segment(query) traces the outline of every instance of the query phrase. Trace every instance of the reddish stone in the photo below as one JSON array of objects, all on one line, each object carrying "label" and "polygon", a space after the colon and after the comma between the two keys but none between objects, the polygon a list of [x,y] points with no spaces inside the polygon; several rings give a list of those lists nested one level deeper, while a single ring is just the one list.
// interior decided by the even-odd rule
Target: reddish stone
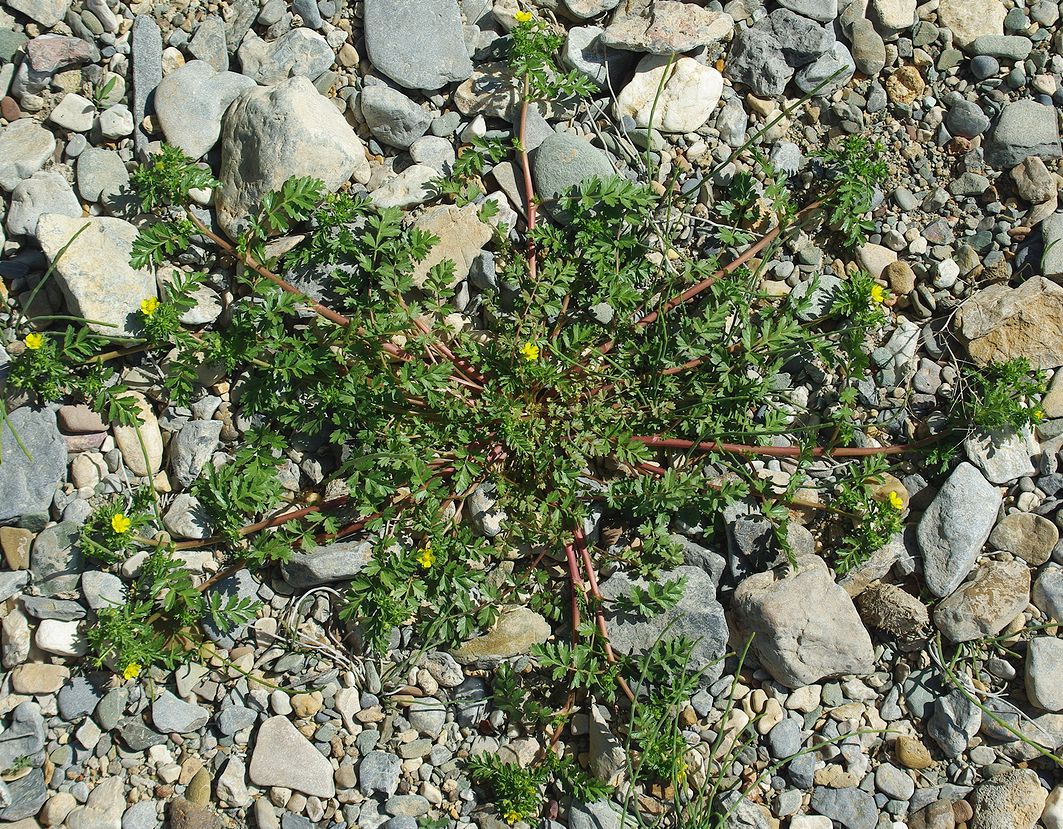
[{"label": "reddish stone", "polygon": [[0,115],[9,122],[15,121],[22,117],[22,113],[16,101],[9,96],[5,96],[0,101]]}]

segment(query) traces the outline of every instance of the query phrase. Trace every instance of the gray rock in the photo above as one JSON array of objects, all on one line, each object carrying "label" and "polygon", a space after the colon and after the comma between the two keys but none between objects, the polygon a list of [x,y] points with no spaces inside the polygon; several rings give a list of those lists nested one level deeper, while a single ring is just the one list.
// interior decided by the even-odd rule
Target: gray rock
[{"label": "gray rock", "polygon": [[[1063,213],[1057,212],[1047,217],[1042,224],[1042,233],[1044,246],[1043,263],[1044,276],[1054,280],[1059,280],[1063,275]],[[1050,188],[1050,194],[1046,200],[1047,201],[1056,196],[1056,187],[1053,178]]]},{"label": "gray rock", "polygon": [[430,166],[442,175],[450,174],[456,159],[456,154],[451,142],[445,139],[430,135],[426,135],[413,142],[409,148],[410,157],[418,164]]},{"label": "gray rock", "polygon": [[569,812],[569,829],[619,829],[623,825],[629,825],[630,821],[622,821],[625,815],[618,805],[607,799],[602,799],[589,804],[576,801],[571,804]]},{"label": "gray rock", "polygon": [[836,41],[833,28],[802,17],[785,8],[775,9],[767,18],[755,24],[754,28],[772,32],[781,48],[786,61],[792,68],[799,68],[813,62],[829,51]]},{"label": "gray rock", "polygon": [[138,717],[121,720],[116,726],[121,740],[131,751],[142,752],[154,746],[163,744],[167,742],[167,737],[151,729]]},{"label": "gray rock", "polygon": [[425,203],[435,198],[436,189],[433,182],[439,176],[434,168],[416,164],[408,167],[396,176],[386,179],[379,187],[374,190],[371,197],[374,204],[382,208],[394,207],[401,208],[411,208]]},{"label": "gray rock", "polygon": [[938,604],[933,615],[935,625],[948,640],[955,642],[963,642],[999,633],[1027,606],[1030,596],[1030,580],[1029,569],[1024,563],[1016,561],[987,561],[978,568],[972,578]]},{"label": "gray rock", "polygon": [[611,19],[602,36],[602,43],[618,49],[662,55],[690,52],[703,47],[711,52],[728,38],[734,27],[734,22],[730,15],[714,10],[672,0],[633,0],[625,3]]},{"label": "gray rock", "polygon": [[258,717],[257,711],[238,705],[234,705],[224,709],[217,715],[216,719],[218,730],[223,734],[230,736],[253,726]]},{"label": "gray rock", "polygon": [[[258,595],[259,585],[248,569],[242,569],[233,575],[219,581],[207,591],[206,595],[217,594],[225,599],[234,598],[256,600]],[[213,641],[226,647],[232,647],[234,640],[241,638],[249,625],[240,625],[232,630],[223,632],[217,627],[208,613],[201,621],[201,625],[204,631]]]},{"label": "gray rock", "polygon": [[229,67],[229,58],[226,40],[226,30],[224,22],[218,17],[213,15],[205,18],[200,22],[188,46],[188,50],[195,58],[208,64],[219,73],[227,71]]},{"label": "gray rock", "polygon": [[29,571],[22,570],[13,572],[0,571],[0,604],[9,598],[18,594],[26,587],[29,581]]},{"label": "gray rock", "polygon": [[1032,602],[1049,617],[1058,621],[1063,621],[1063,569],[1054,568],[1045,569],[1037,579],[1032,590]]},{"label": "gray rock", "polygon": [[59,483],[65,479],[67,455],[64,441],[57,428],[54,412],[47,410],[38,410],[23,406],[7,415],[7,421],[0,433],[0,455],[3,459],[0,469],[0,522],[9,522],[25,514],[47,512]]},{"label": "gray rock", "polygon": [[360,98],[361,112],[366,123],[375,138],[384,143],[400,149],[407,149],[415,141],[425,135],[431,123],[431,115],[407,96],[389,87],[381,85],[363,87]]},{"label": "gray rock", "polygon": [[157,829],[159,822],[157,815],[156,804],[154,800],[144,800],[131,805],[122,816],[121,829]]},{"label": "gray rock", "polygon": [[185,424],[170,442],[170,461],[174,479],[183,488],[189,487],[195,480],[218,446],[223,423],[219,420],[194,420]]},{"label": "gray rock", "polygon": [[961,463],[955,469],[924,513],[917,528],[917,539],[923,555],[924,579],[928,589],[936,596],[943,597],[953,592],[970,572],[981,549],[995,524],[997,511],[1002,501],[1002,494],[987,481],[975,467],[967,463]]},{"label": "gray rock", "polygon": [[780,43],[774,34],[759,28],[739,29],[736,34],[727,58],[726,73],[731,80],[748,86],[758,97],[776,97],[782,94],[794,73],[793,67],[788,64]]},{"label": "gray rock", "polygon": [[860,18],[853,24],[850,37],[852,49],[852,56],[857,69],[864,74],[873,77],[878,75],[885,66],[887,58],[885,43],[871,22],[864,18]]},{"label": "gray rock", "polygon": [[200,158],[214,147],[220,137],[223,117],[230,104],[246,90],[256,87],[252,79],[233,72],[218,72],[209,64],[201,60],[193,60],[180,67],[162,80],[155,93],[154,104],[157,118],[168,143],[180,148],[192,158]]},{"label": "gray rock", "polygon": [[[39,769],[33,769],[28,775],[6,784],[8,795],[6,805],[0,806],[0,821],[14,822],[34,815],[41,809],[48,797],[48,792],[44,781],[43,772]],[[12,827],[12,829],[21,829],[21,827]]]},{"label": "gray rock", "polygon": [[422,734],[433,739],[437,738],[443,729],[446,719],[446,708],[440,700],[432,697],[425,697],[414,700],[407,711],[406,716],[412,727],[416,729]]},{"label": "gray rock", "polygon": [[86,603],[94,610],[124,604],[126,600],[126,591],[122,580],[116,575],[99,571],[87,571],[82,574],[81,581],[81,589]]},{"label": "gray rock", "polygon": [[816,812],[832,819],[846,829],[875,829],[878,823],[878,808],[873,796],[861,789],[853,787],[836,789],[818,785],[814,790],[810,802],[810,807]]},{"label": "gray rock", "polygon": [[927,724],[927,733],[935,741],[946,756],[952,758],[959,756],[967,747],[972,737],[977,734],[981,723],[981,710],[958,690],[954,690],[936,700],[933,713]]},{"label": "gray rock", "polygon": [[9,192],[13,190],[19,182],[32,176],[52,157],[56,147],[55,139],[52,133],[30,118],[24,118],[15,121],[0,130],[0,188]]},{"label": "gray rock", "polygon": [[78,540],[81,528],[73,522],[62,522],[46,528],[36,538],[32,547],[30,570],[33,576],[34,583],[41,595],[48,596],[75,590],[79,581],[83,564],[83,554]]},{"label": "gray rock", "polygon": [[[157,294],[154,276],[149,270],[134,270],[129,263],[132,246],[138,232],[132,224],[120,219],[108,217],[70,217],[45,213],[37,223],[36,236],[43,250],[55,267],[55,278],[65,297],[72,313],[90,320],[89,327],[98,333],[112,335],[135,336],[140,327],[138,311],[142,300]],[[75,234],[79,235],[60,256],[60,252]]]},{"label": "gray rock", "polygon": [[152,721],[156,729],[163,733],[172,733],[185,734],[194,732],[200,729],[210,719],[210,712],[201,706],[186,702],[167,690],[163,690],[153,701],[151,711]]},{"label": "gray rock", "polygon": [[790,757],[800,752],[802,741],[801,726],[795,719],[787,718],[781,721],[770,730],[767,736],[769,749],[773,758],[779,761]]},{"label": "gray rock", "polygon": [[841,674],[870,672],[874,661],[872,644],[849,595],[835,583],[823,559],[815,555],[802,555],[797,558],[796,573],[780,576],[770,571],[753,575],[741,582],[735,590],[733,604],[735,619],[744,634],[754,634],[752,646],[764,666],[775,679],[792,689]]},{"label": "gray rock", "polygon": [[97,122],[101,136],[107,141],[114,141],[132,134],[135,127],[131,111],[123,104],[117,104],[109,107],[99,114]]},{"label": "gray rock", "polygon": [[791,296],[795,299],[801,299],[808,293],[808,307],[798,312],[798,317],[804,321],[810,321],[823,315],[829,310],[841,285],[841,280],[829,274],[824,274],[815,281],[814,288],[812,280],[801,281],[793,290]]},{"label": "gray rock", "polygon": [[93,713],[103,696],[98,689],[97,684],[84,677],[79,676],[70,679],[59,692],[57,697],[59,713],[65,722],[74,722]]},{"label": "gray rock", "polygon": [[617,7],[619,0],[562,0],[563,5],[572,17],[582,20],[586,20],[594,18]]},{"label": "gray rock", "polygon": [[876,789],[894,800],[907,801],[911,798],[915,790],[915,782],[909,773],[890,763],[883,763],[875,769],[875,779]]},{"label": "gray rock", "polygon": [[231,236],[236,234],[240,223],[257,206],[264,195],[277,189],[291,176],[312,176],[322,179],[327,190],[336,190],[353,176],[362,183],[369,181],[369,167],[361,141],[335,106],[319,94],[307,78],[295,77],[271,87],[249,89],[232,104],[223,120],[220,178],[223,186],[216,194],[219,223]]},{"label": "gray rock", "polygon": [[327,798],[335,795],[332,764],[295,727],[285,716],[275,716],[268,719],[259,726],[249,767],[249,777],[254,784],[262,787],[277,786],[291,789],[312,796]]},{"label": "gray rock", "polygon": [[112,150],[89,147],[80,154],[77,159],[76,178],[78,191],[84,200],[90,202],[107,202],[129,188],[129,174],[119,154]]},{"label": "gray rock", "polygon": [[839,9],[837,0],[780,0],[780,5],[799,15],[827,24],[837,18]]},{"label": "gray rock", "polygon": [[12,710],[10,723],[0,734],[0,769],[9,769],[21,758],[28,758],[35,768],[43,763],[43,750],[46,742],[47,734],[40,706],[35,702],[22,702]]},{"label": "gray rock", "polygon": [[88,132],[92,127],[96,114],[95,107],[92,102],[82,96],[75,93],[66,93],[48,116],[48,121],[65,130],[72,132]]},{"label": "gray rock", "polygon": [[158,25],[150,16],[141,14],[136,17],[131,31],[130,50],[132,62],[133,117],[137,126],[134,136],[135,150],[141,154],[150,139],[141,126],[144,118],[150,112],[148,104],[162,79],[162,36]]},{"label": "gray rock", "polygon": [[807,94],[815,93],[819,96],[824,97],[847,84],[855,72],[856,66],[854,59],[845,45],[836,41],[831,49],[810,64],[798,70],[794,77],[794,83],[803,92]]},{"label": "gray rock", "polygon": [[991,431],[974,431],[964,442],[964,448],[970,461],[980,469],[988,481],[995,484],[1005,484],[1024,476],[1035,474],[1035,470],[1031,458],[1039,452],[1039,447],[1031,432],[1027,428],[1018,433],[1010,429]]},{"label": "gray rock", "polygon": [[607,155],[586,141],[569,134],[555,134],[545,140],[535,152],[532,160],[533,174],[538,192],[545,199],[556,199],[558,195],[594,177],[605,178],[613,176],[613,168]]},{"label": "gray rock", "polygon": [[54,619],[60,621],[75,621],[86,617],[87,611],[82,605],[77,602],[37,596],[23,596],[21,601],[25,611],[31,616],[38,619]]},{"label": "gray rock", "polygon": [[304,24],[314,29],[321,29],[323,25],[322,17],[317,5],[316,0],[292,0],[292,8],[302,19]]},{"label": "gray rock", "polygon": [[360,540],[357,542],[341,542],[315,547],[308,551],[295,551],[290,560],[282,565],[282,571],[287,582],[295,589],[302,590],[317,586],[351,579],[365,567],[372,558],[372,544]]},{"label": "gray rock", "polygon": [[401,769],[401,760],[398,756],[382,751],[373,750],[367,753],[362,759],[358,768],[358,782],[359,790],[363,795],[370,796],[380,792],[391,796],[397,791]]},{"label": "gray rock", "polygon": [[[643,619],[612,609],[605,611],[612,646],[619,654],[644,655],[659,639],[685,636],[696,642],[687,662],[691,671],[700,674],[703,686],[710,684],[721,676],[723,665],[721,658],[726,650],[728,630],[722,606],[717,599],[715,583],[709,574],[697,567],[681,566],[661,574],[661,581],[684,579],[686,583],[681,600],[669,611]],[[609,602],[630,594],[634,587],[646,588],[646,581],[618,572],[601,584],[601,592]]]},{"label": "gray rock", "polygon": [[167,531],[177,538],[199,540],[210,538],[214,532],[214,528],[207,511],[197,498],[187,493],[181,493],[176,496],[163,517],[163,522]]},{"label": "gray rock", "polygon": [[467,79],[471,76],[473,67],[465,47],[461,14],[457,0],[427,0],[414,4],[399,0],[366,0],[364,10],[364,35],[369,58],[376,69],[403,87],[411,89],[436,90],[450,83]]},{"label": "gray rock", "polygon": [[973,138],[983,133],[990,126],[990,120],[976,103],[965,100],[961,100],[950,107],[945,118],[945,124],[951,135],[969,138]]},{"label": "gray rock", "polygon": [[63,20],[70,6],[70,0],[9,0],[4,4],[34,20],[46,28],[54,27]]},{"label": "gray rock", "polygon": [[121,718],[129,698],[128,687],[122,686],[111,690],[104,694],[96,706],[93,716],[103,731],[111,731],[116,727]]},{"label": "gray rock", "polygon": [[605,46],[601,39],[604,30],[597,26],[574,26],[568,30],[566,40],[562,50],[562,60],[568,67],[577,71],[595,83],[600,88],[606,88],[611,82],[614,88],[619,89],[622,81],[632,69],[635,63],[635,56],[629,52]]},{"label": "gray rock", "polygon": [[1001,112],[985,146],[986,161],[997,170],[1009,170],[1029,156],[1038,156],[1044,159],[1055,159],[1063,157],[1055,109],[1028,99],[1008,103]]},{"label": "gray rock", "polygon": [[968,51],[980,55],[986,55],[1011,61],[1020,61],[1025,59],[1033,49],[1033,42],[1027,37],[1011,35],[983,35],[978,37],[967,47]]},{"label": "gray rock", "polygon": [[1063,640],[1053,636],[1040,636],[1031,639],[1028,645],[1025,667],[1025,686],[1028,700],[1039,708],[1048,711],[1054,712],[1063,710]]},{"label": "gray rock", "polygon": [[268,42],[254,35],[245,38],[238,50],[243,75],[260,84],[271,85],[278,84],[290,77],[315,78],[330,67],[335,59],[334,53],[323,36],[308,28],[295,28],[274,41]]},{"label": "gray rock", "polygon": [[35,233],[38,220],[42,214],[53,213],[73,217],[80,217],[82,212],[80,203],[64,176],[54,170],[40,170],[18,184],[13,191],[9,210],[6,219],[6,228],[9,236],[31,235]]}]

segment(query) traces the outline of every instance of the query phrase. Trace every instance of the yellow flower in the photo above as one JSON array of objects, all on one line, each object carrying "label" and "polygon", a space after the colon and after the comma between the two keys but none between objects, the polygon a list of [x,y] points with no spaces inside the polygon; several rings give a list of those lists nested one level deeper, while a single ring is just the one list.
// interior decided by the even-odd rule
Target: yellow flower
[{"label": "yellow flower", "polygon": [[676,771],[676,779],[681,783],[685,782],[688,769],[688,765],[684,758],[680,758],[677,764]]},{"label": "yellow flower", "polygon": [[886,300],[886,292],[884,287],[875,283],[871,288],[870,295],[873,302],[881,304]]},{"label": "yellow flower", "polygon": [[505,813],[504,818],[509,824],[513,824],[523,819],[523,815],[521,813],[512,809]]},{"label": "yellow flower", "polygon": [[149,297],[142,300],[140,304],[140,310],[145,317],[151,317],[156,311],[159,305],[158,299],[154,297]]},{"label": "yellow flower", "polygon": [[532,362],[538,360],[540,355],[540,350],[539,346],[531,342],[526,342],[522,347],[520,351],[521,354],[527,361]]},{"label": "yellow flower", "polygon": [[131,520],[123,513],[118,513],[112,517],[111,524],[112,528],[116,533],[123,534],[129,530],[131,526]]},{"label": "yellow flower", "polygon": [[124,680],[132,680],[139,676],[142,669],[142,666],[138,663],[133,662],[127,665],[123,673]]},{"label": "yellow flower", "polygon": [[899,511],[903,509],[904,505],[902,496],[897,491],[893,490],[889,492],[888,499],[890,504],[894,509]]},{"label": "yellow flower", "polygon": [[27,349],[32,350],[37,350],[43,345],[44,341],[43,335],[39,333],[30,333],[25,338],[24,343]]},{"label": "yellow flower", "polygon": [[435,561],[436,557],[432,549],[431,541],[428,541],[417,558],[417,560],[423,569],[427,569],[431,567]]},{"label": "yellow flower", "polygon": [[518,10],[514,16],[516,21],[521,24],[530,22],[533,18],[533,14],[528,11]]},{"label": "yellow flower", "polygon": [[1039,421],[1043,420],[1046,416],[1044,410],[1040,408],[1035,408],[1032,414],[1033,419]]}]

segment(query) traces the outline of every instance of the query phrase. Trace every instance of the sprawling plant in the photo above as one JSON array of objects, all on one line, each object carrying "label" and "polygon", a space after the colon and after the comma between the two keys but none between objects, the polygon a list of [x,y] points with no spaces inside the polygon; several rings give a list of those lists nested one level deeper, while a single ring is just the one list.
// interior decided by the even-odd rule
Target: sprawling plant
[{"label": "sprawling plant", "polygon": [[[860,408],[856,385],[868,370],[868,342],[885,319],[885,286],[858,272],[827,298],[815,287],[780,298],[764,290],[762,267],[797,231],[837,233],[847,246],[861,240],[873,189],[884,173],[876,145],[854,136],[822,154],[823,175],[799,194],[765,162],[734,178],[708,240],[681,236],[691,207],[674,186],[659,190],[619,177],[593,179],[547,203],[536,198],[523,139],[528,103],[535,95],[585,93],[577,77],[559,72],[553,57],[558,42],[544,22],[524,17],[514,31],[512,67],[521,85],[521,133],[514,147],[524,172],[526,229],[518,244],[503,229],[494,235],[494,269],[484,260],[486,288],[458,315],[454,291],[465,276],[452,261],[431,257],[439,239],[357,191],[330,193],[315,179],[295,177],[267,197],[233,242],[209,229],[194,208],[191,191],[217,183],[176,149],[166,148],[132,178],[144,209],[155,216],[133,245],[133,265],[156,266],[189,251],[195,260],[237,265],[236,299],[217,326],[195,331],[181,323],[202,277],[185,274],[141,305],[142,335],[132,346],[166,359],[165,388],[173,404],[191,403],[205,376],[229,378],[240,413],[257,428],[233,463],[206,471],[193,488],[211,523],[211,538],[175,544],[162,532],[157,505],[145,497],[102,504],[86,526],[86,549],[104,562],[119,562],[141,547],[150,551],[126,605],[103,611],[92,639],[97,660],[131,676],[152,661],[170,665],[198,644],[197,622],[237,625],[255,613],[254,603],[217,597],[208,589],[238,568],[283,562],[297,549],[338,539],[363,538],[372,544],[372,561],[353,581],[342,616],[359,627],[366,652],[385,653],[396,626],[413,624],[418,647],[454,645],[492,626],[503,604],[529,602],[552,619],[568,618],[573,636],[536,650],[536,664],[558,682],[543,695],[512,673],[499,672],[496,693],[512,716],[551,727],[555,742],[577,698],[635,699],[634,686],[651,702],[630,719],[629,736],[644,776],[682,778],[682,737],[659,724],[677,711],[683,643],[664,644],[638,659],[613,652],[597,575],[605,563],[653,574],[681,559],[668,522],[682,512],[710,527],[721,508],[742,498],[774,522],[785,550],[787,510],[813,461],[899,454],[907,447],[874,445],[868,437],[884,434]],[[114,378],[97,367],[118,352],[95,355],[73,326],[61,335],[30,333],[11,373],[17,387],[88,397],[98,409],[136,423]],[[530,815],[548,784],[586,793],[594,787],[547,751],[532,772],[482,759],[475,773],[497,790],[512,821]],[[843,520],[860,528],[840,558],[842,570],[854,565],[900,525],[900,505],[889,494],[869,495],[877,465],[864,468],[841,489]],[[300,445],[333,444],[340,461],[320,490],[279,514],[275,465],[297,438]],[[452,175],[438,183],[440,199],[479,204],[481,221],[498,219],[477,180],[507,149],[499,143],[481,142],[463,152]],[[184,548],[210,544],[230,557],[224,570],[197,586],[174,556]],[[683,585],[665,582],[621,599],[625,612],[651,614],[675,604]],[[795,404],[791,380],[805,376],[818,388],[814,410]],[[627,535],[598,539],[596,520],[604,511]],[[790,483],[781,485],[760,460],[786,460]],[[300,241],[278,256],[273,241],[298,229]],[[673,677],[654,691],[645,677]],[[295,285],[323,285],[312,297]]]}]

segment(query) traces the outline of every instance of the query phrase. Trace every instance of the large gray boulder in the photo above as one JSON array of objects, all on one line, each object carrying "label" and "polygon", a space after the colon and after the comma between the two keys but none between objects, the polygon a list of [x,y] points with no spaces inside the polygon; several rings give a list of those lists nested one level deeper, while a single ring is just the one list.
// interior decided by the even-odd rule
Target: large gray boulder
[{"label": "large gray boulder", "polygon": [[958,465],[924,513],[918,525],[917,538],[923,557],[924,580],[930,592],[939,597],[947,596],[955,590],[970,572],[981,549],[993,528],[1002,499],[1001,493],[989,483],[977,468],[966,462]]},{"label": "large gray boulder", "polygon": [[364,6],[364,36],[369,57],[375,68],[402,86],[411,89],[436,90],[450,83],[468,79],[474,70],[465,46],[462,18],[457,0],[422,0],[414,4],[405,0],[366,0]]},{"label": "large gray boulder", "polygon": [[20,181],[28,178],[43,167],[46,161],[52,157],[56,147],[56,141],[51,132],[32,119],[26,118],[17,120],[0,130],[0,189],[11,192]]},{"label": "large gray boulder", "polygon": [[611,645],[620,654],[643,655],[659,641],[685,636],[695,642],[688,664],[691,672],[700,673],[702,684],[710,684],[720,677],[723,669],[722,657],[727,650],[728,628],[723,609],[716,595],[716,586],[711,576],[702,568],[684,565],[661,574],[660,581],[686,579],[682,598],[672,609],[645,619],[620,612],[612,603],[618,598],[629,594],[634,586],[646,590],[647,584],[643,579],[633,578],[622,572],[616,573],[601,585],[602,593],[609,603],[606,615]]},{"label": "large gray boulder", "polygon": [[[55,267],[55,277],[72,313],[90,320],[88,327],[98,333],[134,337],[139,331],[139,309],[142,299],[157,296],[156,280],[150,271],[131,268],[129,261],[133,243],[138,233],[137,228],[122,219],[107,217],[73,217],[56,214],[43,214],[37,222],[36,234],[43,251]],[[60,254],[64,246],[86,225],[85,230]]]},{"label": "large gray boulder", "polygon": [[321,179],[328,190],[336,190],[353,176],[360,183],[368,183],[370,171],[362,142],[335,106],[317,92],[310,80],[304,77],[293,77],[274,86],[248,89],[232,104],[223,119],[220,176],[222,186],[216,193],[218,220],[225,232],[235,237],[243,220],[257,207],[262,197],[279,188],[291,176],[311,176]]},{"label": "large gray boulder", "polygon": [[59,483],[65,479],[67,457],[66,448],[52,411],[21,407],[8,414],[6,423],[0,423],[0,518],[0,522],[8,522],[24,514],[47,512]]},{"label": "large gray boulder", "polygon": [[848,593],[835,582],[823,559],[813,554],[798,555],[796,569],[780,575],[776,570],[757,573],[743,580],[735,590],[733,601],[735,620],[743,636],[754,634],[752,647],[767,670],[776,680],[790,688],[796,688],[838,675],[868,673],[873,669],[874,655],[871,640]]},{"label": "large gray boulder", "polygon": [[281,566],[285,580],[295,589],[302,590],[317,586],[351,579],[363,569],[372,557],[372,545],[367,542],[341,542],[318,546],[308,551],[299,550],[293,553],[292,557]]},{"label": "large gray boulder", "polygon": [[1030,156],[1036,156],[1045,159],[1063,158],[1056,109],[1028,99],[1024,99],[1007,104],[1001,112],[986,144],[985,155],[987,162],[997,170],[1009,170]]},{"label": "large gray boulder", "polygon": [[166,76],[157,87],[154,100],[156,116],[168,143],[180,148],[191,158],[198,159],[209,151],[216,143],[221,133],[222,119],[226,110],[241,93],[256,85],[253,79],[233,72],[217,72],[205,61],[193,60]]}]

